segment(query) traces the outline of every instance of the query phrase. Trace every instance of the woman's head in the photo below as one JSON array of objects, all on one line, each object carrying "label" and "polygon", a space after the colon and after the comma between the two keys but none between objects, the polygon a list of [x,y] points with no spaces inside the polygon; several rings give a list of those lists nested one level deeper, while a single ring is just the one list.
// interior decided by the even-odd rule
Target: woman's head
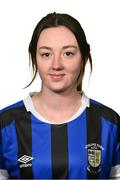
[{"label": "woman's head", "polygon": [[51,13],[41,19],[35,28],[33,33],[29,47],[30,62],[31,60],[32,62],[32,66],[34,74],[31,82],[29,85],[33,82],[36,76],[37,72],[37,63],[36,59],[37,45],[41,32],[46,29],[49,28],[55,27],[64,26],[70,30],[74,35],[76,39],[79,46],[80,51],[82,56],[82,60],[80,68],[80,72],[78,77],[77,80],[77,90],[81,91],[82,89],[82,82],[85,70],[85,66],[88,60],[89,60],[91,68],[92,71],[92,61],[90,51],[90,47],[88,43],[87,42],[85,34],[80,24],[76,19],[71,16],[67,14]]}]

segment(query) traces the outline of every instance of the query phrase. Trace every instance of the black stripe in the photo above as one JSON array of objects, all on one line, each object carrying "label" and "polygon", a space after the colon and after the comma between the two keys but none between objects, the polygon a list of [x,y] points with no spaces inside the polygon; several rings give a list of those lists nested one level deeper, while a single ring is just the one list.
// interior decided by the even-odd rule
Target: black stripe
[{"label": "black stripe", "polygon": [[92,151],[94,155],[95,150],[100,150],[101,152],[101,147],[100,149],[101,143],[101,112],[97,106],[92,104],[91,103],[89,108],[87,108],[87,137],[88,153],[88,166],[87,175],[87,179],[97,179],[99,178],[100,166],[100,164],[98,167],[94,167],[94,165],[91,165],[89,158],[93,157],[92,156]]},{"label": "black stripe", "polygon": [[52,173],[53,179],[68,179],[68,143],[67,128],[67,124],[63,124],[65,125],[52,125],[51,128],[51,147],[52,155],[51,153],[52,157]]},{"label": "black stripe", "polygon": [[[6,110],[1,113],[0,114],[0,128],[3,128],[7,126],[13,121],[16,119],[13,117],[16,117],[16,114],[20,114],[21,112],[21,107],[16,107],[11,109]],[[23,106],[22,107],[23,109]]]},{"label": "black stripe", "polygon": [[[26,111],[24,107],[20,109],[19,108],[19,113],[16,113],[16,118],[15,116],[16,121],[16,125],[18,141],[18,159],[24,156],[25,155],[32,157],[32,137],[31,132],[32,134],[31,129],[31,118],[29,113],[27,112]],[[27,164],[19,162],[20,168],[20,178],[23,179],[33,179],[32,165],[32,161],[28,161],[30,162],[25,163]],[[25,165],[29,167],[22,167],[22,164],[23,166]]]}]

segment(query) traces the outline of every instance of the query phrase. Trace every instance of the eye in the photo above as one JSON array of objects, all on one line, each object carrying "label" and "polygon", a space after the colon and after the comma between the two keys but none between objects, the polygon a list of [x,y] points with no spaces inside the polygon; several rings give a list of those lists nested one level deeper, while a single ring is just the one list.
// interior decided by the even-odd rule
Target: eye
[{"label": "eye", "polygon": [[52,55],[48,52],[44,53],[41,53],[41,57],[46,58],[48,58]]},{"label": "eye", "polygon": [[44,56],[47,57],[51,54],[49,53],[42,53],[41,56],[44,57]]},{"label": "eye", "polygon": [[66,51],[64,54],[65,57],[70,57],[74,56],[75,53],[74,53],[70,51]]}]

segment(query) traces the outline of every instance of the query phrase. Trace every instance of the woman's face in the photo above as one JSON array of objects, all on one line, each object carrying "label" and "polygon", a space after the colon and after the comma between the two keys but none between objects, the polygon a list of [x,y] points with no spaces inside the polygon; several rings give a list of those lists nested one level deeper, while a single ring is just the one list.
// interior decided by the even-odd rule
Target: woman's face
[{"label": "woman's face", "polygon": [[46,89],[55,92],[64,92],[70,90],[76,89],[77,78],[78,78],[80,71],[82,58],[80,50],[76,39],[74,35],[69,29],[64,26],[60,26],[58,27],[54,27],[45,29],[41,32],[37,45],[36,58],[38,70],[42,81],[42,85],[43,89]]}]

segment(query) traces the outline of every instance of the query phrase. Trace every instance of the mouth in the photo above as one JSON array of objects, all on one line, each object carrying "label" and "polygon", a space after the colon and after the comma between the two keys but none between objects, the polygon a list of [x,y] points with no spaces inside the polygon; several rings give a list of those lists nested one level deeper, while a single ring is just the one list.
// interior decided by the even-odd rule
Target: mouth
[{"label": "mouth", "polygon": [[54,73],[56,74],[50,74],[50,77],[54,80],[62,80],[64,78],[65,74],[58,74]]}]

